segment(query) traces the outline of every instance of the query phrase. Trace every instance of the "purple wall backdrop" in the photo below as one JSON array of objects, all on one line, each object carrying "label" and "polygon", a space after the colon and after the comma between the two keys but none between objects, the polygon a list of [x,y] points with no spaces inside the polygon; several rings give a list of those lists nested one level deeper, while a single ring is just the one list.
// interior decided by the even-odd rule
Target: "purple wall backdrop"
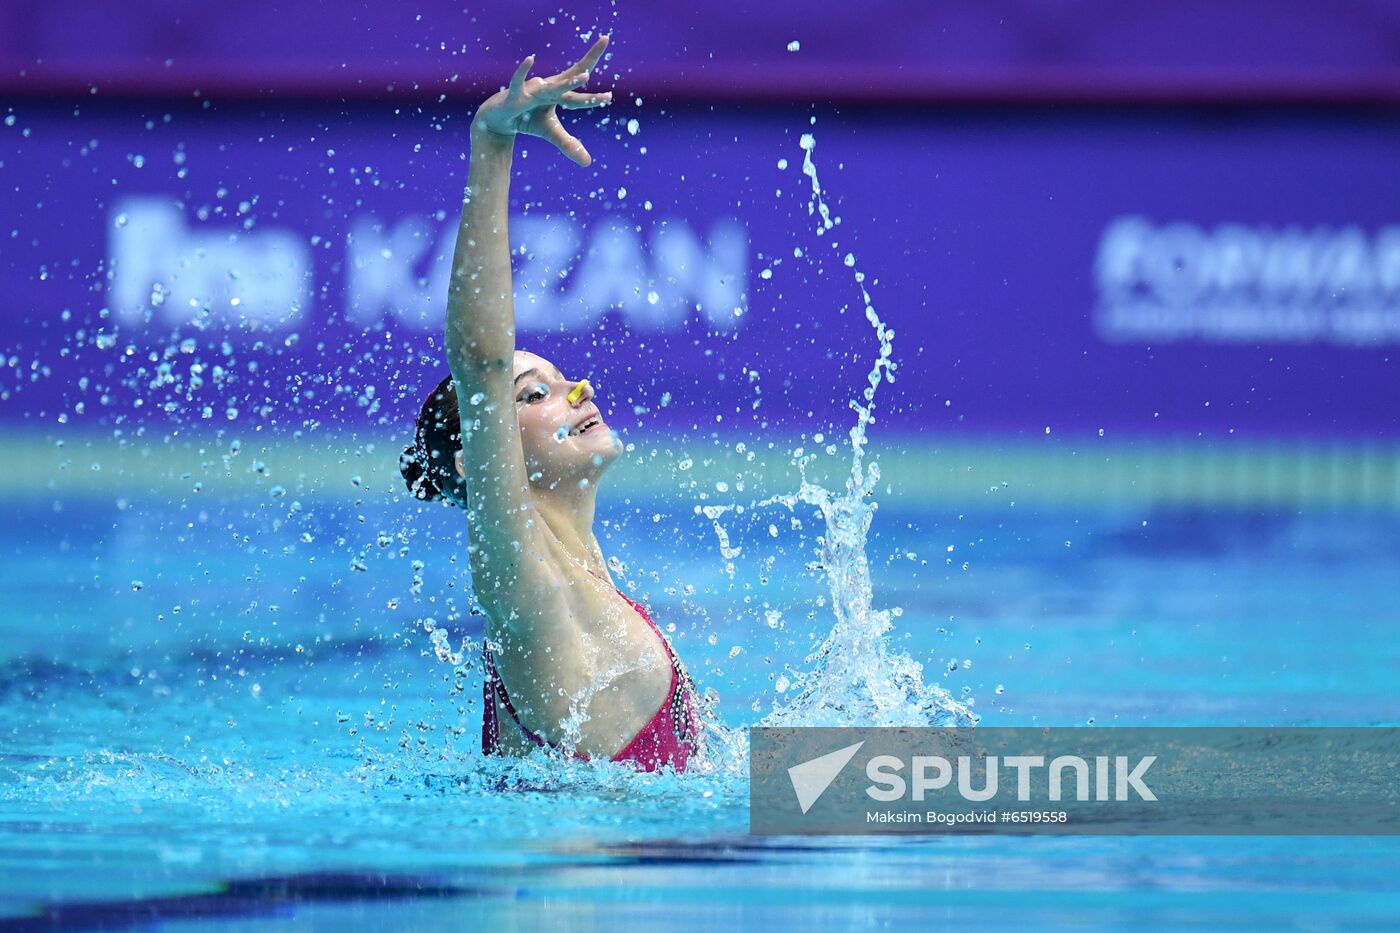
[{"label": "purple wall backdrop", "polygon": [[[874,349],[844,255],[853,252],[896,339],[901,379],[886,391],[883,423],[910,431],[1115,432],[1155,436],[1252,434],[1395,438],[1400,333],[1400,125],[1386,115],[1090,110],[947,111],[658,107],[624,100],[597,126],[589,116],[575,120],[598,161],[580,171],[534,140],[524,142],[515,189],[523,343],[552,357],[570,374],[591,373],[620,422],[687,431],[830,428],[863,378]],[[440,261],[461,196],[466,118],[455,105],[320,107],[71,104],[16,103],[0,125],[0,171],[7,203],[0,262],[5,364],[0,373],[0,418],[12,424],[91,424],[105,429],[229,427],[374,429],[405,424],[440,363]],[[820,239],[812,233],[798,138],[808,130],[840,225]]]},{"label": "purple wall backdrop", "polygon": [[600,28],[613,32],[619,81],[631,92],[676,98],[869,99],[1362,99],[1394,101],[1400,97],[1400,4],[1393,0],[1176,0],[1159,4],[1126,0],[826,3],[809,0],[716,0],[700,5],[591,0],[566,5],[518,3],[480,5],[431,0],[408,4],[357,4],[334,0],[254,0],[225,4],[169,0],[9,0],[0,6],[0,92],[11,94],[75,93],[240,96],[273,94],[339,98],[375,96],[470,99],[508,73],[524,52],[538,52],[543,62],[574,53],[581,31]]}]

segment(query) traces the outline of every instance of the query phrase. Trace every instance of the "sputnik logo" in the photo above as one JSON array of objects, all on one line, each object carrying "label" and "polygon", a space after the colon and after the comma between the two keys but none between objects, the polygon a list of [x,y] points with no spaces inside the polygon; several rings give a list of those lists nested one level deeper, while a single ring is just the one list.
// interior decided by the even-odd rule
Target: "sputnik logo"
[{"label": "sputnik logo", "polygon": [[803,814],[807,813],[863,745],[863,741],[788,768],[788,773]]}]

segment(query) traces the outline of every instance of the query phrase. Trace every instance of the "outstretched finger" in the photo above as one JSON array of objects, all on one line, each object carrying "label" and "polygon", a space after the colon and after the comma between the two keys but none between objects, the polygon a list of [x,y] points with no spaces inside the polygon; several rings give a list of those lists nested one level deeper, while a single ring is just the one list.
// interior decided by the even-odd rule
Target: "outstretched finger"
[{"label": "outstretched finger", "polygon": [[612,101],[612,92],[588,93],[568,92],[561,96],[558,102],[558,106],[568,109],[585,109],[609,105]]},{"label": "outstretched finger", "polygon": [[587,53],[576,63],[561,74],[566,77],[572,77],[581,73],[591,72],[601,58],[610,40],[610,36],[605,34],[599,37]]},{"label": "outstretched finger", "polygon": [[532,53],[524,59],[518,67],[512,77],[509,86],[512,92],[517,93],[521,91],[524,81],[535,61],[535,57]]},{"label": "outstretched finger", "polygon": [[557,98],[586,84],[591,76],[589,72],[585,71],[573,75],[562,73],[547,79],[543,79],[542,91]]},{"label": "outstretched finger", "polygon": [[581,142],[575,137],[570,134],[556,118],[551,118],[545,126],[546,137],[567,156],[581,166],[585,167],[591,164],[591,156]]}]

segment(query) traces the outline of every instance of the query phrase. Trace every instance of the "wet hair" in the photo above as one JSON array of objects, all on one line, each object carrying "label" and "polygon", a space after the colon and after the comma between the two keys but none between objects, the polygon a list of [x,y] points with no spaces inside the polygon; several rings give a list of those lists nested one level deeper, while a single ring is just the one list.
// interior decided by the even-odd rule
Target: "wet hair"
[{"label": "wet hair", "polygon": [[463,506],[466,500],[466,483],[456,470],[455,456],[461,445],[459,402],[453,377],[449,375],[439,383],[423,404],[416,421],[414,443],[406,448],[400,456],[400,471],[411,494],[419,500],[428,501],[444,500],[451,504]]}]

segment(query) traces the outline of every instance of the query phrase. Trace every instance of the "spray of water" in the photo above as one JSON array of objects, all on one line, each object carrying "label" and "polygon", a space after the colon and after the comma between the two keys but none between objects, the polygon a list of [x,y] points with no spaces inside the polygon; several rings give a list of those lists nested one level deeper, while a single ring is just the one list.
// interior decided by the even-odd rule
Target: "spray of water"
[{"label": "spray of water", "polygon": [[[723,524],[725,517],[755,508],[816,506],[823,518],[826,532],[820,537],[820,566],[824,571],[835,619],[829,633],[806,659],[807,670],[791,676],[783,698],[759,724],[773,726],[974,726],[978,718],[970,706],[923,678],[923,665],[891,646],[892,610],[874,608],[866,539],[878,504],[874,497],[880,476],[878,463],[866,463],[867,431],[874,418],[876,394],[882,382],[893,382],[897,365],[891,354],[895,333],[880,318],[853,253],[845,253],[842,263],[850,269],[878,344],[878,354],[868,374],[861,401],[850,401],[857,418],[849,432],[851,463],[843,488],[834,491],[808,479],[809,456],[799,461],[801,481],[796,493],[775,496],[749,505],[708,504],[694,509],[712,523],[722,558],[731,563],[743,554]],[[543,788],[598,785],[610,787],[620,780],[632,780],[630,769],[601,762],[581,764],[557,753],[543,751],[527,758],[487,764],[496,787]],[[747,770],[748,746],[746,730],[726,727],[715,713],[712,694],[706,705],[706,754],[688,770],[705,779],[739,780]],[[803,171],[812,184],[808,209],[822,238],[837,225],[824,198],[813,155],[816,145],[813,134],[802,135]],[[592,696],[622,671],[604,671],[585,695],[574,698],[563,745],[570,750],[578,739]],[[458,690],[466,678],[463,657],[471,651],[451,652],[440,629],[432,634],[438,659],[458,664]],[[536,775],[540,758],[552,759],[548,769]]]},{"label": "spray of water", "polygon": [[[821,566],[825,574],[835,618],[833,628],[807,659],[808,670],[795,676],[782,702],[762,721],[763,725],[801,726],[898,725],[972,726],[978,718],[971,708],[935,684],[924,684],[922,664],[893,648],[886,637],[892,626],[890,609],[874,609],[869,562],[866,553],[867,535],[878,504],[873,496],[879,479],[878,463],[865,463],[866,432],[874,416],[876,392],[883,381],[893,382],[896,365],[891,355],[894,332],[880,319],[853,254],[843,256],[844,265],[850,268],[863,302],[865,314],[878,339],[879,350],[863,390],[863,401],[850,401],[858,419],[850,431],[851,467],[843,489],[835,492],[807,479],[808,458],[800,461],[801,483],[797,493],[777,496],[755,504],[758,508],[779,505],[795,510],[804,504],[818,507],[826,524],[821,541]],[[817,142],[812,134],[803,134],[800,145],[804,151],[803,172],[811,181],[811,193],[808,207],[821,237],[835,226],[821,187],[813,155]],[[718,523],[719,515],[712,506],[705,514],[714,521],[724,547],[729,543]]]}]

